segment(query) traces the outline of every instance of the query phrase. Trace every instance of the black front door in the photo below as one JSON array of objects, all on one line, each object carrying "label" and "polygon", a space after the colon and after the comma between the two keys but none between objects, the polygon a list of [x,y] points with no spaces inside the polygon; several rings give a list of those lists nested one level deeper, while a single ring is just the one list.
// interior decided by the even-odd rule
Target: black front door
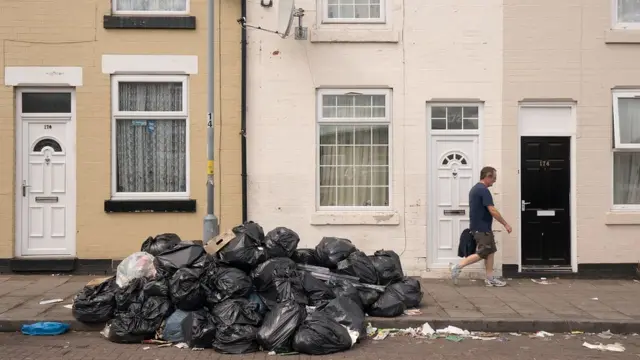
[{"label": "black front door", "polygon": [[570,137],[521,137],[521,252],[523,266],[569,266],[571,257],[570,240],[571,236],[570,215]]}]

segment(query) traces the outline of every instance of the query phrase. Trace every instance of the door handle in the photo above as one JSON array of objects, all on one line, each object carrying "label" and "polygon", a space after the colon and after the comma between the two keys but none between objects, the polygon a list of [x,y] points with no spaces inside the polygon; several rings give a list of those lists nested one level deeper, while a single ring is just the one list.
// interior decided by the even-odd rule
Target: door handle
[{"label": "door handle", "polygon": [[530,204],[530,202],[525,202],[527,201],[523,200],[521,202],[521,211],[525,211],[526,207],[526,205]]},{"label": "door handle", "polygon": [[23,180],[22,189],[22,193],[23,197],[26,197],[26,189],[31,186],[27,184],[26,185],[26,180]]}]

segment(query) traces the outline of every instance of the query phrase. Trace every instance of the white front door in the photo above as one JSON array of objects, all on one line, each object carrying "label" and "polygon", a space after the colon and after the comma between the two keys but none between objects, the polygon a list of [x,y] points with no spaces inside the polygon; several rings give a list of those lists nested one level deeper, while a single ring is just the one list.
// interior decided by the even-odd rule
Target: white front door
[{"label": "white front door", "polygon": [[75,256],[75,154],[72,106],[67,107],[63,102],[72,100],[72,90],[67,90],[68,97],[60,90],[37,92],[22,90],[17,93],[18,121],[21,135],[17,143],[19,145],[17,153],[20,170],[17,173],[17,195],[19,210],[17,214],[19,227],[16,252],[18,256]]},{"label": "white front door", "polygon": [[471,187],[477,182],[479,174],[479,155],[478,136],[472,135],[468,136],[431,136],[431,160],[432,192],[430,197],[432,205],[431,219],[432,231],[431,248],[431,268],[444,268],[450,263],[456,263],[460,261],[458,254],[458,245],[461,232],[469,226],[469,201],[468,194]]}]

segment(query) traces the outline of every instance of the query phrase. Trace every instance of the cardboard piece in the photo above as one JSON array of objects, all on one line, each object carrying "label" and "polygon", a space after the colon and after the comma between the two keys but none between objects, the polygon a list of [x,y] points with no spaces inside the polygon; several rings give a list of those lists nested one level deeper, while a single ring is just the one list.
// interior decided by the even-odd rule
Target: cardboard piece
[{"label": "cardboard piece", "polygon": [[90,281],[85,285],[90,287],[99,285],[112,277],[104,277],[102,278],[97,278]]},{"label": "cardboard piece", "polygon": [[237,236],[230,230],[229,230],[218,236],[213,238],[207,243],[205,247],[205,251],[209,254],[215,254],[219,251]]}]

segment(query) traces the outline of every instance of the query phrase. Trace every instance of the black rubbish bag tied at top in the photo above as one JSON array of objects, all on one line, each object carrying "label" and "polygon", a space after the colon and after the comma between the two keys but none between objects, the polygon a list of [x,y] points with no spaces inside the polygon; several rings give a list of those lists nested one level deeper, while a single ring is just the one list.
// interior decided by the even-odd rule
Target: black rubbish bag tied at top
[{"label": "black rubbish bag tied at top", "polygon": [[241,269],[245,271],[249,271],[259,264],[263,262],[267,259],[267,253],[263,246],[264,234],[261,227],[255,223],[247,223],[234,227],[232,230],[236,237],[218,251],[218,256],[222,262],[231,266]]},{"label": "black rubbish bag tied at top", "polygon": [[337,322],[324,314],[315,313],[306,319],[297,331],[293,339],[292,346],[295,351],[305,354],[314,355],[326,355],[348,350],[352,345],[352,340],[347,328]]},{"label": "black rubbish bag tied at top", "polygon": [[355,246],[348,239],[332,237],[324,237],[316,247],[316,254],[321,266],[327,267],[331,269],[335,269],[340,261],[346,259],[349,255],[357,250]]},{"label": "black rubbish bag tied at top", "polygon": [[260,328],[257,334],[258,343],[267,351],[273,351],[277,353],[286,353],[291,352],[291,342],[296,330],[300,326],[307,316],[305,306],[299,304],[294,301],[279,303],[275,308],[266,315]]},{"label": "black rubbish bag tied at top", "polygon": [[159,255],[165,251],[169,250],[178,245],[181,241],[180,237],[176,234],[172,233],[166,233],[155,236],[157,237],[148,237],[143,243],[140,250],[155,256]]},{"label": "black rubbish bag tied at top", "polygon": [[423,293],[421,290],[421,286],[419,280],[412,278],[408,277],[404,277],[401,281],[395,283],[388,286],[387,288],[395,292],[398,298],[404,303],[407,308],[414,308],[419,306],[423,297]]},{"label": "black rubbish bag tied at top", "polygon": [[268,256],[272,258],[275,257],[291,257],[296,249],[300,239],[299,235],[294,231],[285,227],[278,227],[268,232],[265,236],[264,245],[266,249]]},{"label": "black rubbish bag tied at top", "polygon": [[332,300],[323,308],[317,312],[325,315],[328,317],[333,319],[342,325],[346,326],[350,330],[358,332],[358,338],[363,339],[366,335],[365,314],[358,304],[357,304],[349,298],[343,297],[339,297],[333,300]]},{"label": "black rubbish bag tied at top", "polygon": [[211,348],[214,339],[216,328],[213,316],[205,308],[200,310],[191,312],[190,313],[182,324],[183,326],[182,331],[184,335],[185,342],[189,345],[190,348]]},{"label": "black rubbish bag tied at top", "polygon": [[314,277],[311,273],[304,272],[303,277],[303,281],[302,285],[305,293],[307,294],[308,300],[308,305],[313,307],[320,308],[324,306],[331,300],[335,298],[335,295],[332,289],[323,281]]},{"label": "black rubbish bag tied at top", "polygon": [[284,274],[294,273],[296,269],[296,265],[290,258],[274,258],[268,260],[257,267],[251,272],[251,278],[258,294],[268,309],[272,309],[278,302],[278,290],[277,285],[285,286],[287,284],[282,284],[282,279],[277,282],[276,279]]},{"label": "black rubbish bag tied at top", "polygon": [[213,347],[218,352],[228,354],[241,354],[259,351],[259,346],[257,342],[257,333],[263,317],[258,313],[258,305],[246,299],[229,299],[215,306],[212,311],[217,327]]},{"label": "black rubbish bag tied at top", "polygon": [[378,250],[370,257],[378,276],[378,285],[387,285],[393,282],[401,280],[404,275],[399,256],[393,251]]},{"label": "black rubbish bag tied at top", "polygon": [[105,323],[113,317],[115,308],[115,294],[118,287],[115,281],[115,275],[99,284],[92,286],[85,286],[75,297],[73,301],[72,312],[74,318],[83,323]]},{"label": "black rubbish bag tied at top", "polygon": [[171,300],[176,308],[185,311],[194,311],[203,307],[205,303],[205,294],[201,287],[201,280],[204,272],[204,268],[179,268],[171,278],[169,283]]},{"label": "black rubbish bag tied at top", "polygon": [[405,276],[401,281],[392,284],[386,287],[385,291],[369,309],[368,314],[372,316],[383,317],[394,317],[402,315],[407,308],[417,307],[420,305],[423,295],[419,281]]},{"label": "black rubbish bag tied at top", "polygon": [[315,266],[319,266],[319,262],[317,258],[315,249],[296,249],[291,256],[291,258],[295,263]]},{"label": "black rubbish bag tied at top", "polygon": [[274,282],[277,294],[276,299],[277,303],[292,300],[302,305],[308,305],[308,299],[303,286],[303,272],[295,271],[297,270],[280,272],[276,269]]},{"label": "black rubbish bag tied at top", "polygon": [[203,280],[203,287],[205,288],[207,303],[211,306],[231,298],[245,298],[253,289],[253,285],[250,277],[240,269],[224,266],[220,266],[208,271],[206,276]]},{"label": "black rubbish bag tied at top", "polygon": [[337,273],[353,276],[358,278],[360,282],[368,284],[378,284],[378,275],[372,261],[364,252],[357,251],[352,253],[345,259],[341,261],[337,264]]}]

